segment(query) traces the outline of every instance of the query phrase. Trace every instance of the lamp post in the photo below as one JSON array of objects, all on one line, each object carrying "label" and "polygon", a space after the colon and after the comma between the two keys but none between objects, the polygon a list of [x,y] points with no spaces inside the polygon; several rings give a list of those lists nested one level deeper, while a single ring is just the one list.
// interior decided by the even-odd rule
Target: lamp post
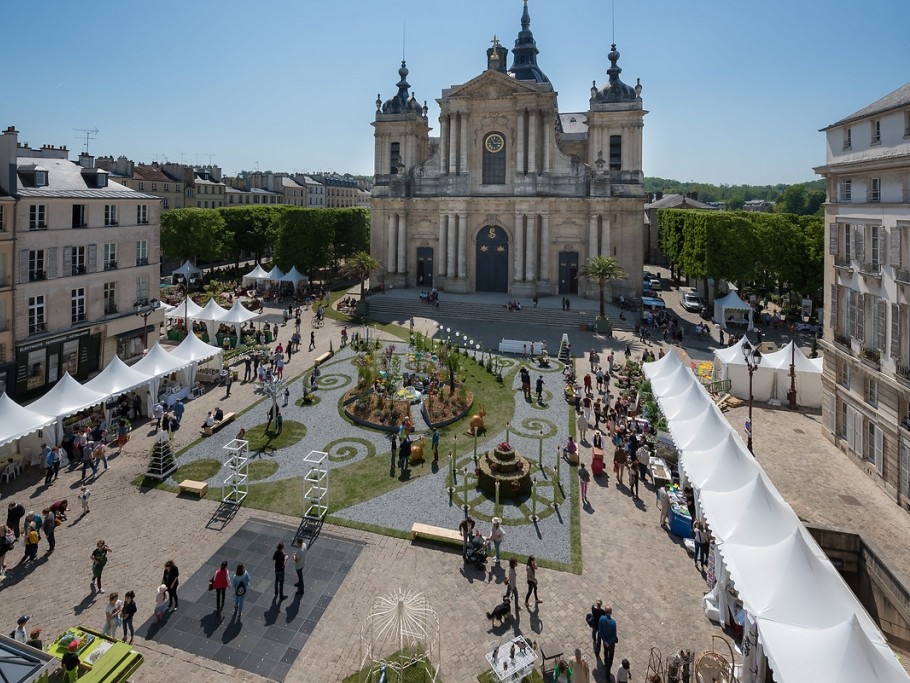
[{"label": "lamp post", "polygon": [[742,348],[743,355],[747,366],[749,377],[749,398],[748,419],[746,424],[747,440],[747,446],[750,452],[754,454],[752,442],[752,417],[753,395],[753,375],[760,365],[761,361],[761,354],[757,348],[750,350],[748,346],[744,344]]},{"label": "lamp post", "polygon": [[150,316],[160,307],[161,303],[159,299],[154,298],[146,302],[138,301],[134,304],[134,309],[135,315],[142,318],[143,322],[143,334],[144,348],[148,349],[148,338],[147,321]]},{"label": "lamp post", "polygon": [[787,394],[788,404],[789,409],[793,410],[797,409],[797,395],[795,383],[795,357],[797,342],[797,328],[795,323],[790,327],[792,348],[791,351],[790,378],[790,387]]}]

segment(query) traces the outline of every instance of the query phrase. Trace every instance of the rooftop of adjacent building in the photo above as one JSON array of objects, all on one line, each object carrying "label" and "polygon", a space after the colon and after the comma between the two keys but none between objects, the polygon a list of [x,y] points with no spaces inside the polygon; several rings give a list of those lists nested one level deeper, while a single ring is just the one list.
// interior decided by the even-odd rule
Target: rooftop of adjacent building
[{"label": "rooftop of adjacent building", "polygon": [[876,101],[846,117],[820,130],[822,132],[873,116],[882,114],[910,105],[910,83],[907,83]]}]

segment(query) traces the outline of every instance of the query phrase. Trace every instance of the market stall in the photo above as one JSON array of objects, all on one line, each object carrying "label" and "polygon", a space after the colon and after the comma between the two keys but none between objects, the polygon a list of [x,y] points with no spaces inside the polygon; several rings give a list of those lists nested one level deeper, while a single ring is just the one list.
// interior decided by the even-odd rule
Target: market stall
[{"label": "market stall", "polygon": [[[131,367],[138,372],[149,376],[148,413],[151,414],[162,390],[162,378],[172,374],[179,370],[184,368],[192,362],[174,356],[163,349],[157,342],[148,351],[145,356]],[[176,383],[167,385],[166,391],[169,391],[177,387]],[[190,387],[181,387],[181,390],[186,389],[184,397],[189,394]]]},{"label": "market stall", "polygon": [[250,284],[254,284],[258,285],[259,281],[269,280],[269,273],[263,269],[261,265],[257,263],[256,267],[251,271],[243,276],[242,281],[244,285]]},{"label": "market stall", "polygon": [[42,429],[54,423],[57,417],[39,413],[31,407],[27,408],[21,406],[14,401],[5,392],[0,395],[0,447],[17,440],[22,437]]},{"label": "market stall", "polygon": [[203,272],[202,269],[195,266],[187,259],[180,267],[172,272],[172,276],[180,276],[187,282],[192,281],[194,277],[201,277]]},{"label": "market stall", "polygon": [[272,281],[276,282],[280,281],[285,274],[276,264],[268,273],[268,279]]},{"label": "market stall", "polygon": [[116,636],[108,637],[97,631],[84,626],[77,626],[66,631],[47,647],[48,653],[66,663],[65,657],[70,653],[78,658],[79,680],[86,683],[124,683],[130,679],[142,665],[144,660],[143,656],[130,645],[117,639]]},{"label": "market stall", "polygon": [[218,357],[218,370],[221,371],[221,362],[223,353],[222,349],[204,342],[192,333],[186,337],[177,348],[170,353],[172,357],[186,363],[183,368],[187,394],[181,398],[185,398],[194,385],[197,367],[202,363],[214,357]]},{"label": "market stall", "polygon": [[67,371],[49,392],[29,405],[28,409],[42,415],[54,415],[57,419],[55,426],[55,442],[62,442],[64,434],[64,419],[88,408],[103,405],[109,395],[94,390],[74,379]]},{"label": "market stall", "polygon": [[223,324],[233,324],[235,331],[236,345],[242,344],[242,325],[249,321],[259,318],[259,314],[248,309],[237,299],[230,310],[225,313],[220,322]]},{"label": "market stall", "polygon": [[718,324],[725,329],[729,326],[733,325],[745,327],[750,331],[754,330],[752,316],[753,310],[750,304],[743,301],[738,295],[735,289],[732,289],[726,296],[715,300],[714,305],[714,322]]},{"label": "market stall", "polygon": [[763,355],[760,369],[765,369],[774,375],[774,389],[771,396],[783,404],[787,403],[791,380],[790,375],[791,365],[794,366],[795,381],[797,396],[797,405],[801,407],[820,408],[822,404],[822,374],[823,358],[809,359],[799,347],[795,348],[792,340],[779,351]]},{"label": "market stall", "polygon": [[120,401],[123,394],[138,388],[147,393],[152,378],[125,364],[120,358],[115,356],[99,375],[87,382],[86,386],[100,393],[108,395],[109,399],[105,402],[105,416],[108,427],[111,431],[116,431],[121,419],[128,419],[128,413],[131,407],[125,397]]},{"label": "market stall", "polygon": [[197,315],[195,319],[205,323],[207,330],[208,338],[210,342],[215,342],[217,329],[216,323],[220,323],[228,311],[218,304],[214,296],[208,302],[204,308]]}]

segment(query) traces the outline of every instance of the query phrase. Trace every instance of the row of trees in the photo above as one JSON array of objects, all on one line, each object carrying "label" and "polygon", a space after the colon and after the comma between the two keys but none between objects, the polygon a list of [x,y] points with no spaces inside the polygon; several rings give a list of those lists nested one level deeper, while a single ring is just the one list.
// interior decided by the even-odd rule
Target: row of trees
[{"label": "row of trees", "polygon": [[665,194],[676,193],[680,194],[697,193],[699,202],[725,202],[728,210],[742,210],[745,200],[762,199],[776,203],[775,212],[803,215],[814,215],[821,212],[825,197],[825,180],[820,180],[791,185],[782,184],[758,186],[754,185],[717,185],[706,183],[684,182],[656,177],[644,177],[644,190],[649,193],[661,192]]},{"label": "row of trees", "polygon": [[238,265],[242,253],[253,254],[258,262],[265,253],[271,252],[277,265],[285,271],[296,265],[302,272],[312,274],[369,248],[370,222],[369,210],[362,208],[314,209],[284,206],[245,206],[214,209],[185,208],[168,211],[161,215],[161,248],[166,255],[183,260],[215,260],[229,257]]},{"label": "row of trees", "polygon": [[[819,298],[823,284],[824,240],[824,223],[822,217],[740,212],[667,209],[658,211],[658,219],[661,250],[674,268],[692,277],[721,279],[743,285],[754,283],[761,288],[769,289],[776,285],[808,297]],[[709,292],[705,283],[706,299]]]}]

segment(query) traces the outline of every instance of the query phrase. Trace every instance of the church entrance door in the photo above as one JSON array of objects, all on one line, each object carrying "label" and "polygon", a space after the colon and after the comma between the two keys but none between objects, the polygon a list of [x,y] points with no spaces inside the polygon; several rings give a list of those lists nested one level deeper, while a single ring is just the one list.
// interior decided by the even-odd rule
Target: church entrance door
[{"label": "church entrance door", "polygon": [[579,257],[578,252],[561,252],[559,260],[559,283],[558,294],[578,294],[578,283]]},{"label": "church entrance door", "polygon": [[421,247],[416,249],[417,261],[417,287],[433,288],[434,259],[434,252],[433,248],[427,247]]},{"label": "church entrance door", "polygon": [[508,270],[509,248],[507,234],[503,228],[495,226],[485,226],[479,233],[476,240],[476,292],[508,292]]}]

